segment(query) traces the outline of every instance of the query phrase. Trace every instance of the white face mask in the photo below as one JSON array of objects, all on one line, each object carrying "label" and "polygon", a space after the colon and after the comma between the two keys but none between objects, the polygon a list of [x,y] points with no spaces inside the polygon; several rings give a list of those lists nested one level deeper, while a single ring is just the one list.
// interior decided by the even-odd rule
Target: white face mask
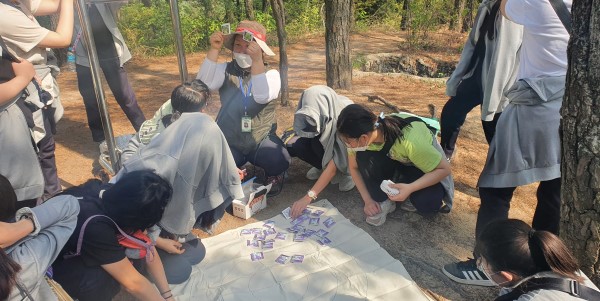
[{"label": "white face mask", "polygon": [[236,61],[238,65],[242,68],[249,68],[252,64],[252,59],[249,55],[245,54],[239,53],[234,52],[233,54]]},{"label": "white face mask", "polygon": [[368,147],[368,143],[367,145],[358,147],[351,148],[347,148],[350,150],[354,152],[357,152],[366,151]]}]

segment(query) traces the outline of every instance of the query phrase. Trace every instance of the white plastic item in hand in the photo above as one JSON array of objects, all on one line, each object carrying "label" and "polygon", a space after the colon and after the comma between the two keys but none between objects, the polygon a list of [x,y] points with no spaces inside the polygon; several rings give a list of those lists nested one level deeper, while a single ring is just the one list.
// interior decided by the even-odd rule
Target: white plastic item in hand
[{"label": "white plastic item in hand", "polygon": [[380,186],[380,187],[384,193],[385,193],[388,195],[395,195],[399,194],[399,190],[391,187],[390,184],[396,184],[389,180],[383,180]]}]

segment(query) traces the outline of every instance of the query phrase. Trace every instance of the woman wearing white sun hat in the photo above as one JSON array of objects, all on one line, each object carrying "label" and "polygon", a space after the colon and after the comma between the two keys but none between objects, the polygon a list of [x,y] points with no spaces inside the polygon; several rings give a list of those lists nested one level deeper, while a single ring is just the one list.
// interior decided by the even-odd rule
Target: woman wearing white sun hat
[{"label": "woman wearing white sun hat", "polygon": [[[220,96],[221,108],[217,116],[216,121],[225,136],[238,167],[248,162],[264,169],[267,178],[265,184],[273,183],[270,195],[277,195],[281,190],[284,179],[283,175],[290,163],[290,157],[282,142],[276,135],[275,100],[279,94],[281,83],[279,72],[275,70],[268,70],[263,59],[264,54],[271,56],[275,55],[266,43],[266,28],[255,21],[244,20],[239,23],[234,33],[225,35],[221,32],[216,32],[210,36],[211,48],[208,52],[206,58],[200,68],[197,78],[205,82],[212,91],[218,90]],[[217,63],[220,50],[224,46],[233,51],[232,60],[226,63]]]}]

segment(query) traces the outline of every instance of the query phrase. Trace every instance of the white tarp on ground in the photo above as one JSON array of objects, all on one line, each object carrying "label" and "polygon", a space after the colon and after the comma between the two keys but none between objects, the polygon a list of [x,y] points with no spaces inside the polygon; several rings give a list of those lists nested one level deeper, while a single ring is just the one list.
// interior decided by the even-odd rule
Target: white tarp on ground
[{"label": "white tarp on ground", "polygon": [[[303,242],[293,242],[293,234],[288,234],[286,240],[276,240],[273,249],[262,250],[246,246],[246,239],[252,239],[252,235],[240,235],[241,229],[262,228],[264,222],[258,222],[203,240],[207,250],[206,258],[194,268],[190,280],[183,284],[171,288],[178,301],[194,300],[430,300],[419,288],[411,278],[401,262],[392,257],[367,233],[354,225],[326,200],[322,200],[313,204],[309,209],[321,209],[327,211],[321,217],[319,226],[308,226],[308,222],[304,222],[302,226],[317,230],[321,228],[331,232],[326,236],[332,241],[330,245],[322,246],[313,238],[308,238]],[[305,256],[303,263],[292,263],[280,264],[274,261],[280,254],[291,255],[300,254]],[[284,230],[292,225],[280,214],[272,219],[278,232],[287,232]],[[249,254],[258,251],[264,251],[264,260],[252,262]],[[321,224],[330,215],[337,223],[329,230]]]}]

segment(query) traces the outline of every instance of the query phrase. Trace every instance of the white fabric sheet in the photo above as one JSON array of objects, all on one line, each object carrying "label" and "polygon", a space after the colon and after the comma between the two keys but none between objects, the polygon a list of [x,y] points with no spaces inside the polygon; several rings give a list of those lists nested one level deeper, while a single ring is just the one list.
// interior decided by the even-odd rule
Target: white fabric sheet
[{"label": "white fabric sheet", "polygon": [[[180,285],[172,286],[172,290],[178,301],[191,300],[430,300],[413,281],[401,262],[393,258],[371,237],[364,231],[354,225],[326,200],[320,200],[308,209],[318,208],[327,211],[321,217],[319,226],[309,226],[307,221],[302,225],[313,230],[321,228],[331,232],[326,236],[333,241],[330,245],[320,246],[312,236],[303,242],[293,242],[293,234],[289,234],[285,241],[276,240],[272,250],[261,250],[246,246],[246,239],[252,239],[253,235],[240,235],[241,229],[262,228],[264,221],[258,222],[203,240],[207,250],[207,256],[201,263],[194,267],[189,281]],[[305,254],[304,263],[292,263],[280,264],[274,261],[280,254],[290,255]],[[280,214],[272,219],[278,232],[287,232],[284,230],[292,225]],[[263,251],[265,258],[261,261],[251,262],[250,254],[257,251]],[[337,221],[331,229],[327,229],[322,223],[329,215]]]}]

